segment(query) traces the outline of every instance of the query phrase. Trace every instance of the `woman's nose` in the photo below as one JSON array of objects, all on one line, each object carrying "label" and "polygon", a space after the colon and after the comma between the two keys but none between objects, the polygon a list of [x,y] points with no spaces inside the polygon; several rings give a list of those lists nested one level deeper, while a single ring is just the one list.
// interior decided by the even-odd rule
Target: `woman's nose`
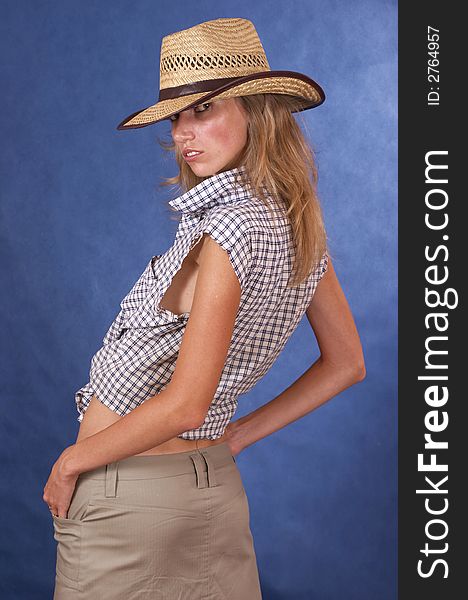
[{"label": "woman's nose", "polygon": [[175,120],[172,130],[172,136],[175,142],[184,142],[190,140],[194,138],[194,133],[193,128],[188,120],[183,118],[181,119],[180,113],[176,122]]},{"label": "woman's nose", "polygon": [[173,131],[172,134],[174,141],[181,143],[192,140],[194,139],[194,135],[189,130],[185,130],[183,131],[179,130],[177,131]]}]

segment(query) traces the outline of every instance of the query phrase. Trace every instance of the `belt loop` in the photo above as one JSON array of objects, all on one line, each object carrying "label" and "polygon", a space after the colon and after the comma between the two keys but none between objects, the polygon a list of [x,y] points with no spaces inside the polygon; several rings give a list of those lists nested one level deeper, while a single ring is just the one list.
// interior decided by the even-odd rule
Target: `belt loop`
[{"label": "belt loop", "polygon": [[202,466],[199,450],[198,453],[191,454],[189,455],[194,465],[196,473],[197,479],[197,488],[203,488],[207,487],[205,480],[203,476],[203,464]]},{"label": "belt loop", "polygon": [[117,472],[118,462],[114,462],[106,465],[105,490],[105,497],[116,497]]},{"label": "belt loop", "polygon": [[211,458],[209,458],[208,454],[205,452],[198,450],[203,457],[205,461],[207,466],[207,470],[208,486],[210,487],[214,487],[217,485],[216,482],[215,469],[212,463]]}]

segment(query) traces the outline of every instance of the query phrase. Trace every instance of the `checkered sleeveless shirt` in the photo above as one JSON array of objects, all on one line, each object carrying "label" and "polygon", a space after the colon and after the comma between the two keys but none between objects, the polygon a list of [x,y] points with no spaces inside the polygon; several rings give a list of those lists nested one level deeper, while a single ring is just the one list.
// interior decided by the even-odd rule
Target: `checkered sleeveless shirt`
[{"label": "checkered sleeveless shirt", "polygon": [[237,168],[210,177],[179,197],[168,202],[172,208],[182,213],[173,245],[164,254],[153,256],[132,288],[120,303],[120,310],[104,337],[102,346],[92,358],[88,383],[76,392],[75,399],[80,423],[93,394],[116,414],[124,415],[165,388],[170,382],[187,322],[190,313],[175,314],[159,306],[159,302],[188,253],[204,233],[208,233],[228,254],[242,291],[230,346],[217,389],[202,425],[179,435],[183,439],[216,439],[220,437],[235,413],[239,396],[249,391],[267,373],[301,320],[328,265],[328,253],[324,254],[317,269],[301,284],[293,288],[286,288],[292,268],[293,248],[291,227],[282,200],[269,198],[273,216],[263,202],[254,196],[250,189],[236,184]]}]

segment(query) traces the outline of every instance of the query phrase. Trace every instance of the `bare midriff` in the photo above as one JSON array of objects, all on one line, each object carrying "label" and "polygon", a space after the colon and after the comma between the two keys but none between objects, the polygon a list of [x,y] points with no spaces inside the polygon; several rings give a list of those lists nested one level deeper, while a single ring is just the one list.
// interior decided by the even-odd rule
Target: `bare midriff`
[{"label": "bare midriff", "polygon": [[[121,419],[122,417],[100,402],[96,396],[93,396],[89,404],[81,422],[77,438],[77,442],[97,433]],[[195,440],[188,440],[177,437],[172,438],[161,444],[136,455],[136,456],[147,455],[175,453],[189,451],[197,447],[202,448],[224,442],[227,436],[225,432],[221,437],[214,440],[205,439]]]},{"label": "bare midriff", "polygon": [[[198,271],[198,262],[199,254],[204,244],[203,237],[189,252],[183,261],[181,267],[174,277],[159,304],[161,308],[168,310],[175,314],[190,313]],[[113,424],[122,417],[104,404],[94,395],[91,399],[80,425],[77,442],[98,432]],[[157,446],[136,455],[161,454],[175,453],[189,451],[197,447],[201,448],[222,443],[227,439],[227,433],[214,440],[205,439],[195,440],[187,440],[183,438],[175,437]]]}]

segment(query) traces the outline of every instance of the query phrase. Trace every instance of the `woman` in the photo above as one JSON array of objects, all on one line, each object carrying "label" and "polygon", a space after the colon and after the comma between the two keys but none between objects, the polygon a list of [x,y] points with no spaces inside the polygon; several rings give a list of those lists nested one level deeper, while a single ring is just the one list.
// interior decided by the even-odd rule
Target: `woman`
[{"label": "woman", "polygon": [[[325,100],[321,87],[305,75],[288,71],[271,71],[253,23],[244,19],[217,19],[165,37],[162,42],[159,102],[126,118],[117,129],[140,128],[169,118],[179,176],[166,182],[179,184],[185,192],[169,204],[182,215],[174,244],[165,254],[152,257],[136,283],[121,303],[121,309],[92,360],[89,383],[75,394],[81,425],[76,443],[65,449],[53,467],[42,496],[52,512],[57,550],[55,599],[223,599],[255,600],[262,597],[249,521],[248,503],[234,457],[248,446],[305,415],[365,376],[364,362],[358,333],[326,249],[326,236],[316,192],[316,175],[312,154],[291,113],[317,106]],[[239,395],[249,391],[267,372],[305,313],[317,338],[321,357],[278,397],[243,418],[231,422]]]}]

